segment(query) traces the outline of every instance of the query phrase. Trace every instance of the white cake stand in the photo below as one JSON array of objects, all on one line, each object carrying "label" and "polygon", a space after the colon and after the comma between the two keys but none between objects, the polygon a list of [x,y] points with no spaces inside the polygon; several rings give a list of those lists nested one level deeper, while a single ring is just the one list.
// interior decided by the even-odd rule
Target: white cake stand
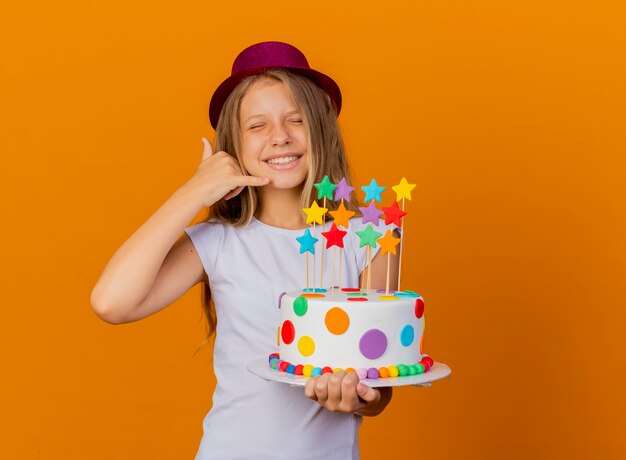
[{"label": "white cake stand", "polygon": [[[403,386],[411,385],[418,386],[430,386],[432,382],[447,377],[451,375],[451,368],[442,363],[435,362],[433,367],[428,371],[422,374],[401,377],[372,379],[363,379],[362,381],[370,387],[380,387]],[[291,386],[304,386],[309,377],[294,375],[277,370],[271,368],[268,363],[268,358],[259,358],[249,363],[247,369],[252,373],[265,380],[288,384]]]}]

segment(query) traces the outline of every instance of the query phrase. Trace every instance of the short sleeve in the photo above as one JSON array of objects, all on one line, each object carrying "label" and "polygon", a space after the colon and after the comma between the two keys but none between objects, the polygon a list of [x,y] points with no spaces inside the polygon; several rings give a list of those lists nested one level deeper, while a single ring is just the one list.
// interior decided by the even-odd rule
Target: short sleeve
[{"label": "short sleeve", "polygon": [[206,273],[210,277],[211,273],[214,273],[217,265],[217,261],[224,234],[224,229],[222,225],[218,223],[201,222],[185,229],[185,233],[189,236],[199,256]]}]

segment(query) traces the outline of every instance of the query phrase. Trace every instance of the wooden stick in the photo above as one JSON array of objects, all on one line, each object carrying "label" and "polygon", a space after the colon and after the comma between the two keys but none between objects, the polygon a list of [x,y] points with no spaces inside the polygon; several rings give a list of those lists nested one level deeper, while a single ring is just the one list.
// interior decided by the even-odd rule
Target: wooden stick
[{"label": "wooden stick", "polygon": [[334,247],[333,250],[333,255],[332,274],[332,291],[334,294],[335,278],[335,272],[336,254],[336,247]]},{"label": "wooden stick", "polygon": [[372,250],[371,246],[368,246],[368,277],[367,290],[371,290],[371,280],[372,262]]},{"label": "wooden stick", "polygon": [[[325,246],[323,243],[323,238],[321,238],[322,242],[322,251],[321,262],[320,283],[320,287],[323,287],[323,282],[324,262]],[[325,216],[326,214],[323,215],[323,220],[322,229],[326,228],[325,227]],[[326,208],[326,198],[324,195],[323,208]]]},{"label": "wooden stick", "polygon": [[[314,253],[313,260],[313,291],[311,292],[315,292],[316,284],[316,253]],[[314,238],[316,238],[316,229],[315,220],[313,223],[314,234]]]},{"label": "wooden stick", "polygon": [[[399,248],[400,252],[399,266],[397,291],[400,292],[401,290],[400,286],[401,278],[402,257],[403,251],[402,249],[405,231],[403,226],[404,216],[401,218],[400,233],[401,231],[400,240],[400,244]],[[402,201],[402,210],[404,213],[405,205],[405,199],[403,196]]]},{"label": "wooden stick", "polygon": [[[343,248],[340,248],[339,252],[340,256],[339,261],[339,289],[342,289],[342,264],[343,252]],[[344,199],[342,196],[341,203],[342,204],[344,203]]]},{"label": "wooden stick", "polygon": [[342,264],[343,252],[343,248],[340,248],[339,268],[339,289],[342,289]]},{"label": "wooden stick", "polygon": [[390,257],[391,253],[389,251],[388,254],[388,261],[387,268],[386,287],[386,295],[389,295],[389,289],[390,271]]},{"label": "wooden stick", "polygon": [[370,246],[366,246],[366,253],[364,257],[363,270],[361,276],[362,276],[361,283],[361,289],[362,291],[365,286],[366,272],[365,273],[367,260],[367,255],[368,247]]}]

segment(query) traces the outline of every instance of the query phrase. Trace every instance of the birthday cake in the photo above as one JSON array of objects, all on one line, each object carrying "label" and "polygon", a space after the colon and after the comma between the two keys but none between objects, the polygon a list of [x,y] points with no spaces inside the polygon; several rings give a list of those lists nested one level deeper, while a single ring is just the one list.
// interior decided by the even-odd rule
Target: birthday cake
[{"label": "birthday cake", "polygon": [[400,377],[419,374],[428,371],[433,364],[433,360],[423,353],[424,326],[424,302],[421,296],[411,291],[385,293],[380,291],[351,288],[317,289],[313,292],[294,291],[283,294],[280,299],[280,325],[277,332],[278,353],[271,354],[269,358],[270,367],[287,373],[309,377],[340,370],[357,372],[360,378],[376,379],[380,377]]},{"label": "birthday cake", "polygon": [[[364,202],[370,201],[369,206],[359,208],[363,217],[362,224],[369,224],[364,230],[355,232],[360,240],[360,248],[365,247],[365,265],[369,269],[363,271],[363,284],[362,289],[337,287],[326,289],[314,287],[309,287],[309,252],[315,258],[315,243],[320,240],[312,235],[308,227],[297,240],[300,244],[300,254],[306,254],[306,289],[281,294],[279,299],[280,321],[277,331],[277,353],[269,354],[269,366],[273,369],[295,375],[310,377],[339,371],[356,372],[362,380],[411,376],[427,372],[434,364],[433,360],[423,353],[424,328],[425,324],[423,297],[412,291],[395,291],[389,289],[389,263],[386,289],[372,290],[370,284],[373,250],[380,246],[381,255],[396,254],[396,247],[401,241],[388,229],[385,235],[375,230],[382,214],[387,225],[394,224],[401,229],[403,217],[407,214],[404,210],[404,198],[411,199],[410,192],[415,186],[403,179],[393,188],[397,198],[391,206],[378,209],[374,201],[382,202],[380,195],[384,189],[373,179],[369,185],[361,187],[366,194]],[[330,230],[321,233],[326,240],[326,246],[322,246],[322,251],[336,246],[343,251],[343,238],[348,233],[349,219],[356,213],[345,209],[344,200],[349,201],[352,188],[342,179],[336,186],[325,176],[321,183],[314,185],[318,190],[318,199],[323,199],[323,207],[319,207],[316,201],[303,210],[307,216],[306,224],[324,224],[327,199],[341,202],[337,210],[330,212],[334,221]],[[402,210],[397,204],[402,200]]]}]

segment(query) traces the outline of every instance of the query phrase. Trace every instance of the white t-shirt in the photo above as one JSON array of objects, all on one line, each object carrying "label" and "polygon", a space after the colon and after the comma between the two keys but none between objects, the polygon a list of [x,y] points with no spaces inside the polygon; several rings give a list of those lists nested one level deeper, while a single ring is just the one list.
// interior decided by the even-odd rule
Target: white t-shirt
[{"label": "white t-shirt", "polygon": [[[279,318],[278,300],[281,293],[304,288],[306,283],[305,255],[299,253],[300,244],[295,238],[303,234],[303,230],[290,230],[272,227],[254,218],[248,226],[239,228],[219,223],[199,223],[185,230],[194,245],[208,276],[218,318],[214,351],[214,367],[217,383],[213,396],[213,405],[203,422],[204,434],[195,460],[225,459],[294,459],[311,460],[358,459],[358,429],[361,423],[361,416],[329,411],[305,396],[302,387],[291,387],[286,384],[266,381],[250,373],[246,366],[252,361],[277,351],[276,337]],[[342,268],[343,287],[355,287],[364,262],[365,248],[359,248],[359,237],[354,232],[364,228],[360,218],[353,218],[344,241]],[[335,275],[338,286],[339,247],[325,249],[323,288],[332,284],[333,251],[336,251]],[[318,225],[314,235],[321,240],[316,245],[316,286],[320,286],[322,227]],[[309,284],[313,285],[313,257],[309,254]],[[396,226],[386,226],[382,223],[375,229],[382,233]],[[329,229],[331,223],[327,223],[324,231]]]}]

